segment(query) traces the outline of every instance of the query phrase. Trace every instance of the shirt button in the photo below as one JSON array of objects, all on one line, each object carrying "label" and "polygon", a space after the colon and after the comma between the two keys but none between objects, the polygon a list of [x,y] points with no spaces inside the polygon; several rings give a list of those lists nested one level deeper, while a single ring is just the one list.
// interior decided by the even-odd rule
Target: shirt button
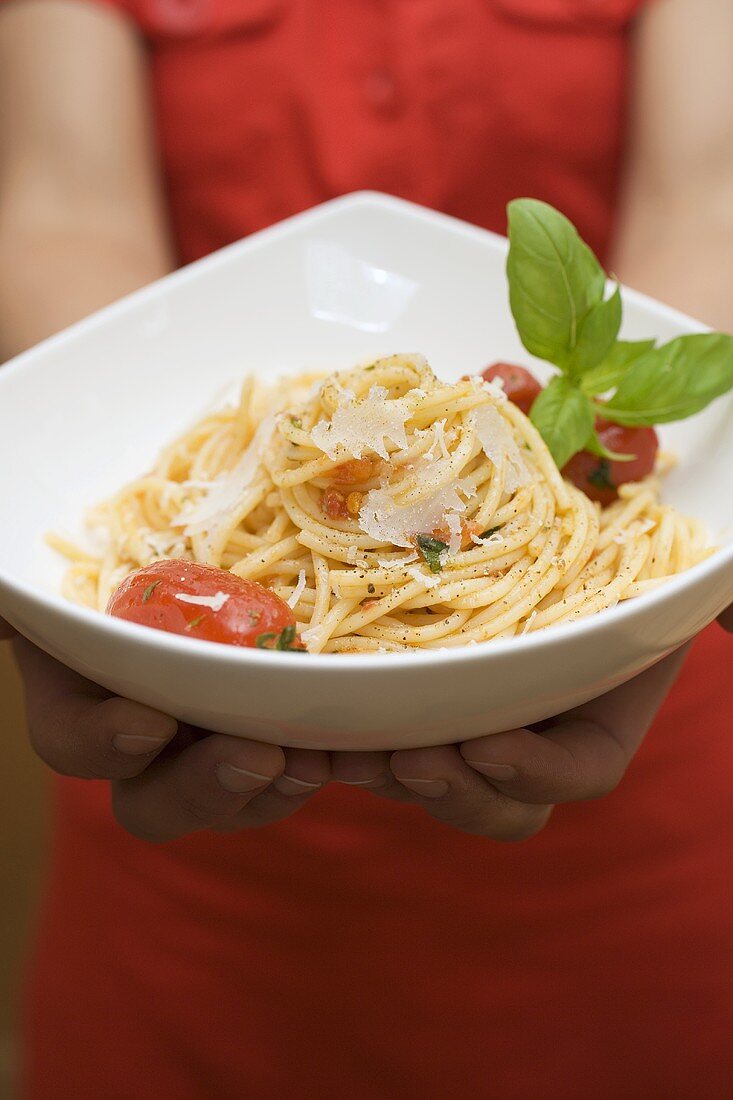
[{"label": "shirt button", "polygon": [[393,75],[387,69],[375,69],[367,77],[365,83],[365,90],[366,98],[370,105],[377,109],[388,109],[396,104],[398,96],[398,90],[397,83]]}]

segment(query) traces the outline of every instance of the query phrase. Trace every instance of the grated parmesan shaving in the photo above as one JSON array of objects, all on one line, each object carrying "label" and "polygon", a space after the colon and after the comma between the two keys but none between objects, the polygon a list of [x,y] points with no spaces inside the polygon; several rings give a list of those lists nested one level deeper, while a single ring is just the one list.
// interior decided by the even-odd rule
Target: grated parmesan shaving
[{"label": "grated parmesan shaving", "polygon": [[337,458],[339,447],[355,458],[361,458],[364,450],[372,450],[386,460],[389,456],[386,446],[386,439],[399,449],[407,449],[408,445],[405,423],[413,412],[403,399],[388,400],[386,387],[372,386],[367,395],[358,401],[352,391],[344,390],[330,421],[320,420],[311,431],[311,438],[314,444],[332,459]]},{"label": "grated parmesan shaving", "polygon": [[184,593],[177,593],[175,597],[178,600],[185,603],[207,607],[216,612],[220,611],[223,606],[230,598],[228,594],[219,591],[214,596],[197,596]]},{"label": "grated parmesan shaving", "polygon": [[421,569],[419,565],[412,565],[405,570],[413,579],[422,583],[429,589],[441,583],[442,578],[438,575],[426,572]]},{"label": "grated parmesan shaving", "polygon": [[459,516],[454,511],[445,515],[445,523],[449,533],[448,549],[452,556],[460,551],[463,537],[461,521]]},{"label": "grated parmesan shaving", "polygon": [[306,574],[305,569],[300,569],[298,581],[293,592],[286,602],[291,609],[294,609],[297,605],[303,592],[306,587]]},{"label": "grated parmesan shaving", "polygon": [[402,567],[419,560],[419,556],[416,551],[401,558],[387,559],[377,559],[378,565],[382,568],[386,569]]},{"label": "grated parmesan shaving", "polygon": [[276,424],[276,416],[272,413],[260,423],[250,443],[233,469],[223,477],[211,482],[208,494],[194,507],[183,512],[171,522],[173,526],[185,526],[185,535],[190,536],[207,531],[211,534],[218,524],[226,519],[254,478],[264,452],[272,437]]},{"label": "grated parmesan shaving", "polygon": [[150,531],[144,535],[144,541],[153,554],[160,557],[181,557],[185,552],[186,546],[184,538],[179,534],[167,531],[156,532]]},{"label": "grated parmesan shaving", "polygon": [[432,428],[427,430],[433,434],[433,441],[428,451],[424,454],[423,458],[433,462],[435,456],[436,447],[440,449],[443,458],[450,458],[450,453],[446,443],[446,437],[445,430],[446,418],[433,422]]},{"label": "grated parmesan shaving", "polygon": [[411,505],[399,506],[385,488],[370,490],[364,498],[358,518],[361,529],[373,538],[383,542],[408,548],[412,546],[416,535],[430,533],[442,524],[447,523],[450,512],[464,512],[467,506],[456,491],[462,489],[462,483],[458,481],[438,490],[430,496]]},{"label": "grated parmesan shaving", "polygon": [[529,481],[531,477],[518,445],[507,422],[493,405],[484,405],[473,411],[476,433],[485,453],[497,469],[504,465],[505,469],[505,487],[508,492],[512,493]]}]

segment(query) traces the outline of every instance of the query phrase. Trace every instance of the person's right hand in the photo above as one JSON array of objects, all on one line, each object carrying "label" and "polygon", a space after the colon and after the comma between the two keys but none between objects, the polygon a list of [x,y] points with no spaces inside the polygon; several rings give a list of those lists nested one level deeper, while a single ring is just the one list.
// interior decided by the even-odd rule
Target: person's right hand
[{"label": "person's right hand", "polygon": [[[118,822],[135,837],[155,842],[167,841],[203,829],[233,831],[270,824],[289,816],[327,783],[331,774],[328,753],[288,749],[195,729],[144,705],[114,696],[60,664],[18,635],[13,644],[25,687],[27,716],[31,742],[37,754],[56,772],[85,779],[111,779],[113,809]],[[0,637],[10,637],[13,631],[0,620]]]}]

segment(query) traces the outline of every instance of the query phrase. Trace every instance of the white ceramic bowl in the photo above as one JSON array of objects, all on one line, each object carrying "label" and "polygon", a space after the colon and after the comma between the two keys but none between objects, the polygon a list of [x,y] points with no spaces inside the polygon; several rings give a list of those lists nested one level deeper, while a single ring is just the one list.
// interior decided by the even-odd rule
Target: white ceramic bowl
[{"label": "white ceramic bowl", "polygon": [[[643,670],[706,626],[733,598],[733,463],[732,398],[719,401],[699,417],[664,430],[662,439],[682,460],[665,487],[666,499],[707,521],[724,547],[715,556],[655,592],[580,622],[521,637],[443,653],[303,657],[210,644],[150,630],[70,605],[57,594],[65,562],[42,543],[47,529],[79,533],[84,509],[144,470],[163,445],[244,373],[347,367],[363,357],[399,351],[422,351],[440,375],[453,379],[498,357],[527,362],[509,314],[504,270],[506,243],[502,238],[392,198],[365,192],[337,200],[242,241],[125,299],[38,346],[0,371],[0,614],[51,655],[108,688],[204,727],[288,745],[341,749],[395,748],[449,742],[537,721],[605,692]],[[631,291],[626,291],[624,336],[669,338],[702,326]]]}]

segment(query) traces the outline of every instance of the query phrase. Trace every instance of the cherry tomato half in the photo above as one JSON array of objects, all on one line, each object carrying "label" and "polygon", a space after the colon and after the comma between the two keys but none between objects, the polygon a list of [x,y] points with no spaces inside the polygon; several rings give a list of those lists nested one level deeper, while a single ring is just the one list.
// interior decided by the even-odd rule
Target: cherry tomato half
[{"label": "cherry tomato half", "polygon": [[620,485],[641,480],[653,471],[659,444],[656,432],[652,427],[628,428],[598,418],[596,422],[596,431],[601,441],[608,450],[618,453],[635,455],[633,459],[621,462],[600,457],[587,451],[578,452],[563,468],[563,475],[584,491],[589,498],[605,506],[617,499],[617,490]]},{"label": "cherry tomato half", "polygon": [[541,385],[530,371],[523,367],[502,362],[498,362],[491,365],[481,372],[481,377],[488,381],[494,381],[499,380],[508,399],[518,406],[525,415],[529,415],[532,404],[542,389]]},{"label": "cherry tomato half", "polygon": [[181,560],[167,560],[151,564],[129,575],[112,595],[107,606],[107,614],[160,630],[205,640],[247,647],[302,650],[303,646],[296,633],[294,613],[284,600],[257,582],[244,580],[225,570]]}]

